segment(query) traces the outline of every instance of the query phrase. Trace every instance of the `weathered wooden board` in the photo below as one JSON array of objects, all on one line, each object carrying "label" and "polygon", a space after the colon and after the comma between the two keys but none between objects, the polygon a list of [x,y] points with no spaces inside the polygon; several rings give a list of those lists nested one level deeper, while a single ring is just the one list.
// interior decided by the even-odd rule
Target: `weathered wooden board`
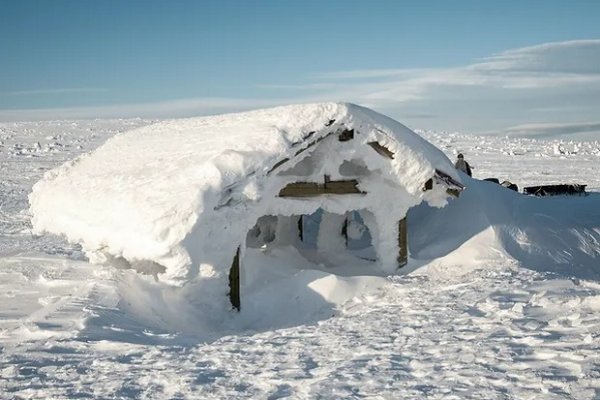
[{"label": "weathered wooden board", "polygon": [[398,243],[399,251],[397,262],[398,260],[398,268],[401,268],[407,264],[408,258],[408,248],[407,221],[406,217],[399,221],[398,239]]},{"label": "weathered wooden board", "polygon": [[356,180],[346,180],[342,181],[329,181],[324,183],[324,189],[326,194],[360,194],[364,193],[357,187],[359,182]]},{"label": "weathered wooden board", "polygon": [[353,180],[335,181],[327,181],[323,183],[307,182],[298,182],[290,183],[280,190],[279,197],[312,197],[329,194],[365,194],[357,187],[359,182],[354,179]]},{"label": "weathered wooden board", "polygon": [[296,183],[291,183],[282,188],[279,193],[279,197],[311,197],[318,196],[324,194],[321,184],[309,182],[294,182]]},{"label": "weathered wooden board", "polygon": [[239,311],[241,309],[240,288],[240,248],[238,247],[232,263],[229,275],[229,284],[230,290],[229,295],[232,306]]},{"label": "weathered wooden board", "polygon": [[446,188],[446,193],[451,196],[457,198],[460,196],[460,191],[458,189],[454,189],[448,188],[447,190]]},{"label": "weathered wooden board", "polygon": [[274,164],[272,168],[267,172],[267,176],[280,166],[289,161],[289,158],[285,158],[281,160]]},{"label": "weathered wooden board", "polygon": [[394,153],[384,146],[380,144],[377,142],[369,142],[368,145],[372,147],[377,153],[385,157],[390,159],[394,159]]}]

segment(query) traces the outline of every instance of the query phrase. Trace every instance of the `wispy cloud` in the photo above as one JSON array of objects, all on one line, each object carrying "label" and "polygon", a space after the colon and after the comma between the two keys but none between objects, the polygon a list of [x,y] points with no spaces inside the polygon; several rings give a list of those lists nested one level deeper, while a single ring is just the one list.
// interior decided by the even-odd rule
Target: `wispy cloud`
[{"label": "wispy cloud", "polygon": [[216,114],[221,113],[246,110],[263,107],[268,107],[280,104],[278,101],[259,99],[213,98],[194,98],[190,99],[181,99],[158,102],[108,105],[110,106],[80,107],[54,108],[46,109],[0,110],[0,121],[31,121],[65,119],[119,118],[130,118],[134,117],[151,118],[169,118]]},{"label": "wispy cloud", "polygon": [[96,93],[107,92],[109,89],[97,88],[54,88],[52,89],[42,89],[24,90],[18,91],[2,92],[1,94],[12,96],[17,96],[40,95],[50,95],[78,93]]},{"label": "wispy cloud", "polygon": [[307,91],[324,90],[328,90],[332,89],[339,88],[340,85],[333,83],[311,83],[309,84],[260,84],[255,87],[265,89],[293,90]]},{"label": "wispy cloud", "polygon": [[533,73],[537,76],[541,74],[553,76],[555,74],[567,76],[578,75],[589,78],[600,74],[600,39],[548,43],[540,45],[510,50],[485,58],[472,64],[456,68],[425,68],[354,70],[336,71],[318,74],[314,78],[335,80],[352,79],[360,79],[393,78],[403,80],[414,80],[438,83],[443,80],[449,84],[483,84],[496,81],[483,78],[504,78],[509,79]]},{"label": "wispy cloud", "polygon": [[421,75],[428,72],[433,72],[440,71],[440,69],[430,68],[422,68],[416,69],[383,69],[361,70],[348,70],[328,72],[319,73],[314,75],[314,79],[329,79],[334,80],[357,79],[369,79],[392,78],[408,78]]},{"label": "wispy cloud", "polygon": [[[414,128],[464,131],[480,133],[489,132],[529,135],[548,134],[566,134],[574,130],[578,132],[596,132],[593,128],[598,117],[597,112],[600,107],[600,39],[550,43],[505,51],[460,67],[448,68],[409,68],[331,71],[307,76],[305,82],[260,84],[255,87],[263,94],[252,98],[200,98],[95,107],[30,110],[0,110],[0,120],[130,117],[179,117],[237,111],[283,104],[318,101],[350,101],[379,110]],[[43,89],[38,93],[65,93],[97,89],[67,88],[63,89]],[[556,126],[532,124],[539,121]],[[13,93],[31,94],[33,90]]]},{"label": "wispy cloud", "polygon": [[340,87],[345,87],[345,91],[352,88],[357,97],[367,100],[378,100],[382,102],[399,103],[437,96],[440,88],[461,87],[469,87],[511,89],[542,89],[575,85],[600,84],[600,40],[580,40],[545,44],[506,51],[463,67],[453,68],[389,69],[335,71],[316,75],[317,80],[334,82]]},{"label": "wispy cloud", "polygon": [[502,133],[510,136],[527,137],[537,137],[542,136],[546,137],[553,136],[564,136],[585,133],[591,133],[600,132],[600,122],[586,122],[584,123],[531,123],[514,126],[507,128],[500,132],[492,132],[495,133]]},{"label": "wispy cloud", "polygon": [[[326,93],[332,97],[360,103],[380,109],[410,125],[434,129],[463,130],[480,133],[488,131],[500,132],[510,126],[522,125],[536,121],[561,124],[566,120],[585,121],[594,120],[600,107],[600,39],[550,43],[505,51],[460,67],[446,68],[377,69],[332,71],[315,75],[309,83],[336,84],[335,89]],[[438,118],[415,118],[414,115],[434,114]],[[314,95],[323,95],[324,91],[314,91]]]},{"label": "wispy cloud", "polygon": [[600,39],[591,39],[589,40],[582,40],[555,42],[509,50],[488,58],[483,62],[479,64],[479,68],[488,68],[492,70],[502,70],[546,72],[589,74],[600,74]]}]

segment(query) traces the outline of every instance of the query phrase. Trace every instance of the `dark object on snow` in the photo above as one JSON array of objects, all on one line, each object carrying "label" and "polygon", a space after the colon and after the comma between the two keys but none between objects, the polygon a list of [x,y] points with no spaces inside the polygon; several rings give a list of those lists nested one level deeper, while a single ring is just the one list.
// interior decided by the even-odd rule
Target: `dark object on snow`
[{"label": "dark object on snow", "polygon": [[457,160],[454,165],[456,169],[461,171],[465,173],[469,176],[473,176],[472,175],[471,167],[468,162],[464,160],[464,157],[462,153],[457,154]]},{"label": "dark object on snow", "polygon": [[569,195],[586,195],[585,189],[587,185],[573,184],[559,184],[553,185],[532,186],[524,188],[524,193],[527,194],[539,196]]},{"label": "dark object on snow", "polygon": [[518,186],[507,180],[505,180],[501,183],[500,183],[498,178],[485,178],[484,181],[487,181],[495,183],[500,185],[511,190],[519,192],[518,191]]},{"label": "dark object on snow", "polygon": [[230,290],[229,295],[232,306],[239,311],[241,306],[240,295],[240,248],[238,247],[232,263],[229,275],[229,284]]},{"label": "dark object on snow", "polygon": [[397,259],[398,264],[398,268],[401,268],[407,264],[408,256],[408,252],[407,229],[407,218],[405,217],[399,221],[398,240],[398,246],[400,250]]},{"label": "dark object on snow", "polygon": [[353,139],[354,137],[354,129],[347,130],[347,129],[338,134],[338,139],[341,143],[342,142],[348,141]]},{"label": "dark object on snow", "polygon": [[505,187],[511,190],[519,192],[518,191],[518,186],[507,180],[506,180],[501,183],[501,186]]}]

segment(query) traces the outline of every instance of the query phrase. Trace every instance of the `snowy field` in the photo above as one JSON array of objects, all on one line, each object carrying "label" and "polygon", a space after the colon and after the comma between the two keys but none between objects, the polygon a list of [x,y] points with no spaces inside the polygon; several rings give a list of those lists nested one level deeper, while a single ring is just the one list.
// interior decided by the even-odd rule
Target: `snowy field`
[{"label": "snowy field", "polygon": [[[199,310],[200,294],[211,289],[192,285],[178,290],[132,272],[90,265],[79,247],[52,235],[32,236],[27,194],[46,171],[95,148],[119,132],[150,124],[147,120],[97,120],[0,124],[0,398],[147,398],[158,399],[207,398],[396,399],[600,399],[600,142],[573,142],[567,138],[529,139],[420,132],[453,160],[460,151],[474,167],[474,179],[494,177],[522,186],[561,183],[586,183],[589,196],[530,198],[491,183],[464,178],[467,188],[458,200],[426,219],[418,219],[419,208],[409,215],[411,260],[403,277],[338,277],[321,265],[312,265],[292,251],[255,252],[252,261],[257,269],[262,265],[279,265],[283,273],[278,283],[259,289],[240,314],[213,315]],[[411,219],[421,221],[420,226],[410,226]]]}]

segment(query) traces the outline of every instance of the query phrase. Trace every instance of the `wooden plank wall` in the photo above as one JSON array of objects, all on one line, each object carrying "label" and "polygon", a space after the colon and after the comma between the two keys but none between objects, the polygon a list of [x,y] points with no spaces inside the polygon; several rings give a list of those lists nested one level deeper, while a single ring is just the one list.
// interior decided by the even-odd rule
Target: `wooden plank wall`
[{"label": "wooden plank wall", "polygon": [[353,178],[352,180],[334,181],[326,181],[322,184],[314,182],[298,182],[290,183],[280,190],[279,197],[314,197],[326,194],[363,194],[364,192],[357,188],[359,182]]}]

